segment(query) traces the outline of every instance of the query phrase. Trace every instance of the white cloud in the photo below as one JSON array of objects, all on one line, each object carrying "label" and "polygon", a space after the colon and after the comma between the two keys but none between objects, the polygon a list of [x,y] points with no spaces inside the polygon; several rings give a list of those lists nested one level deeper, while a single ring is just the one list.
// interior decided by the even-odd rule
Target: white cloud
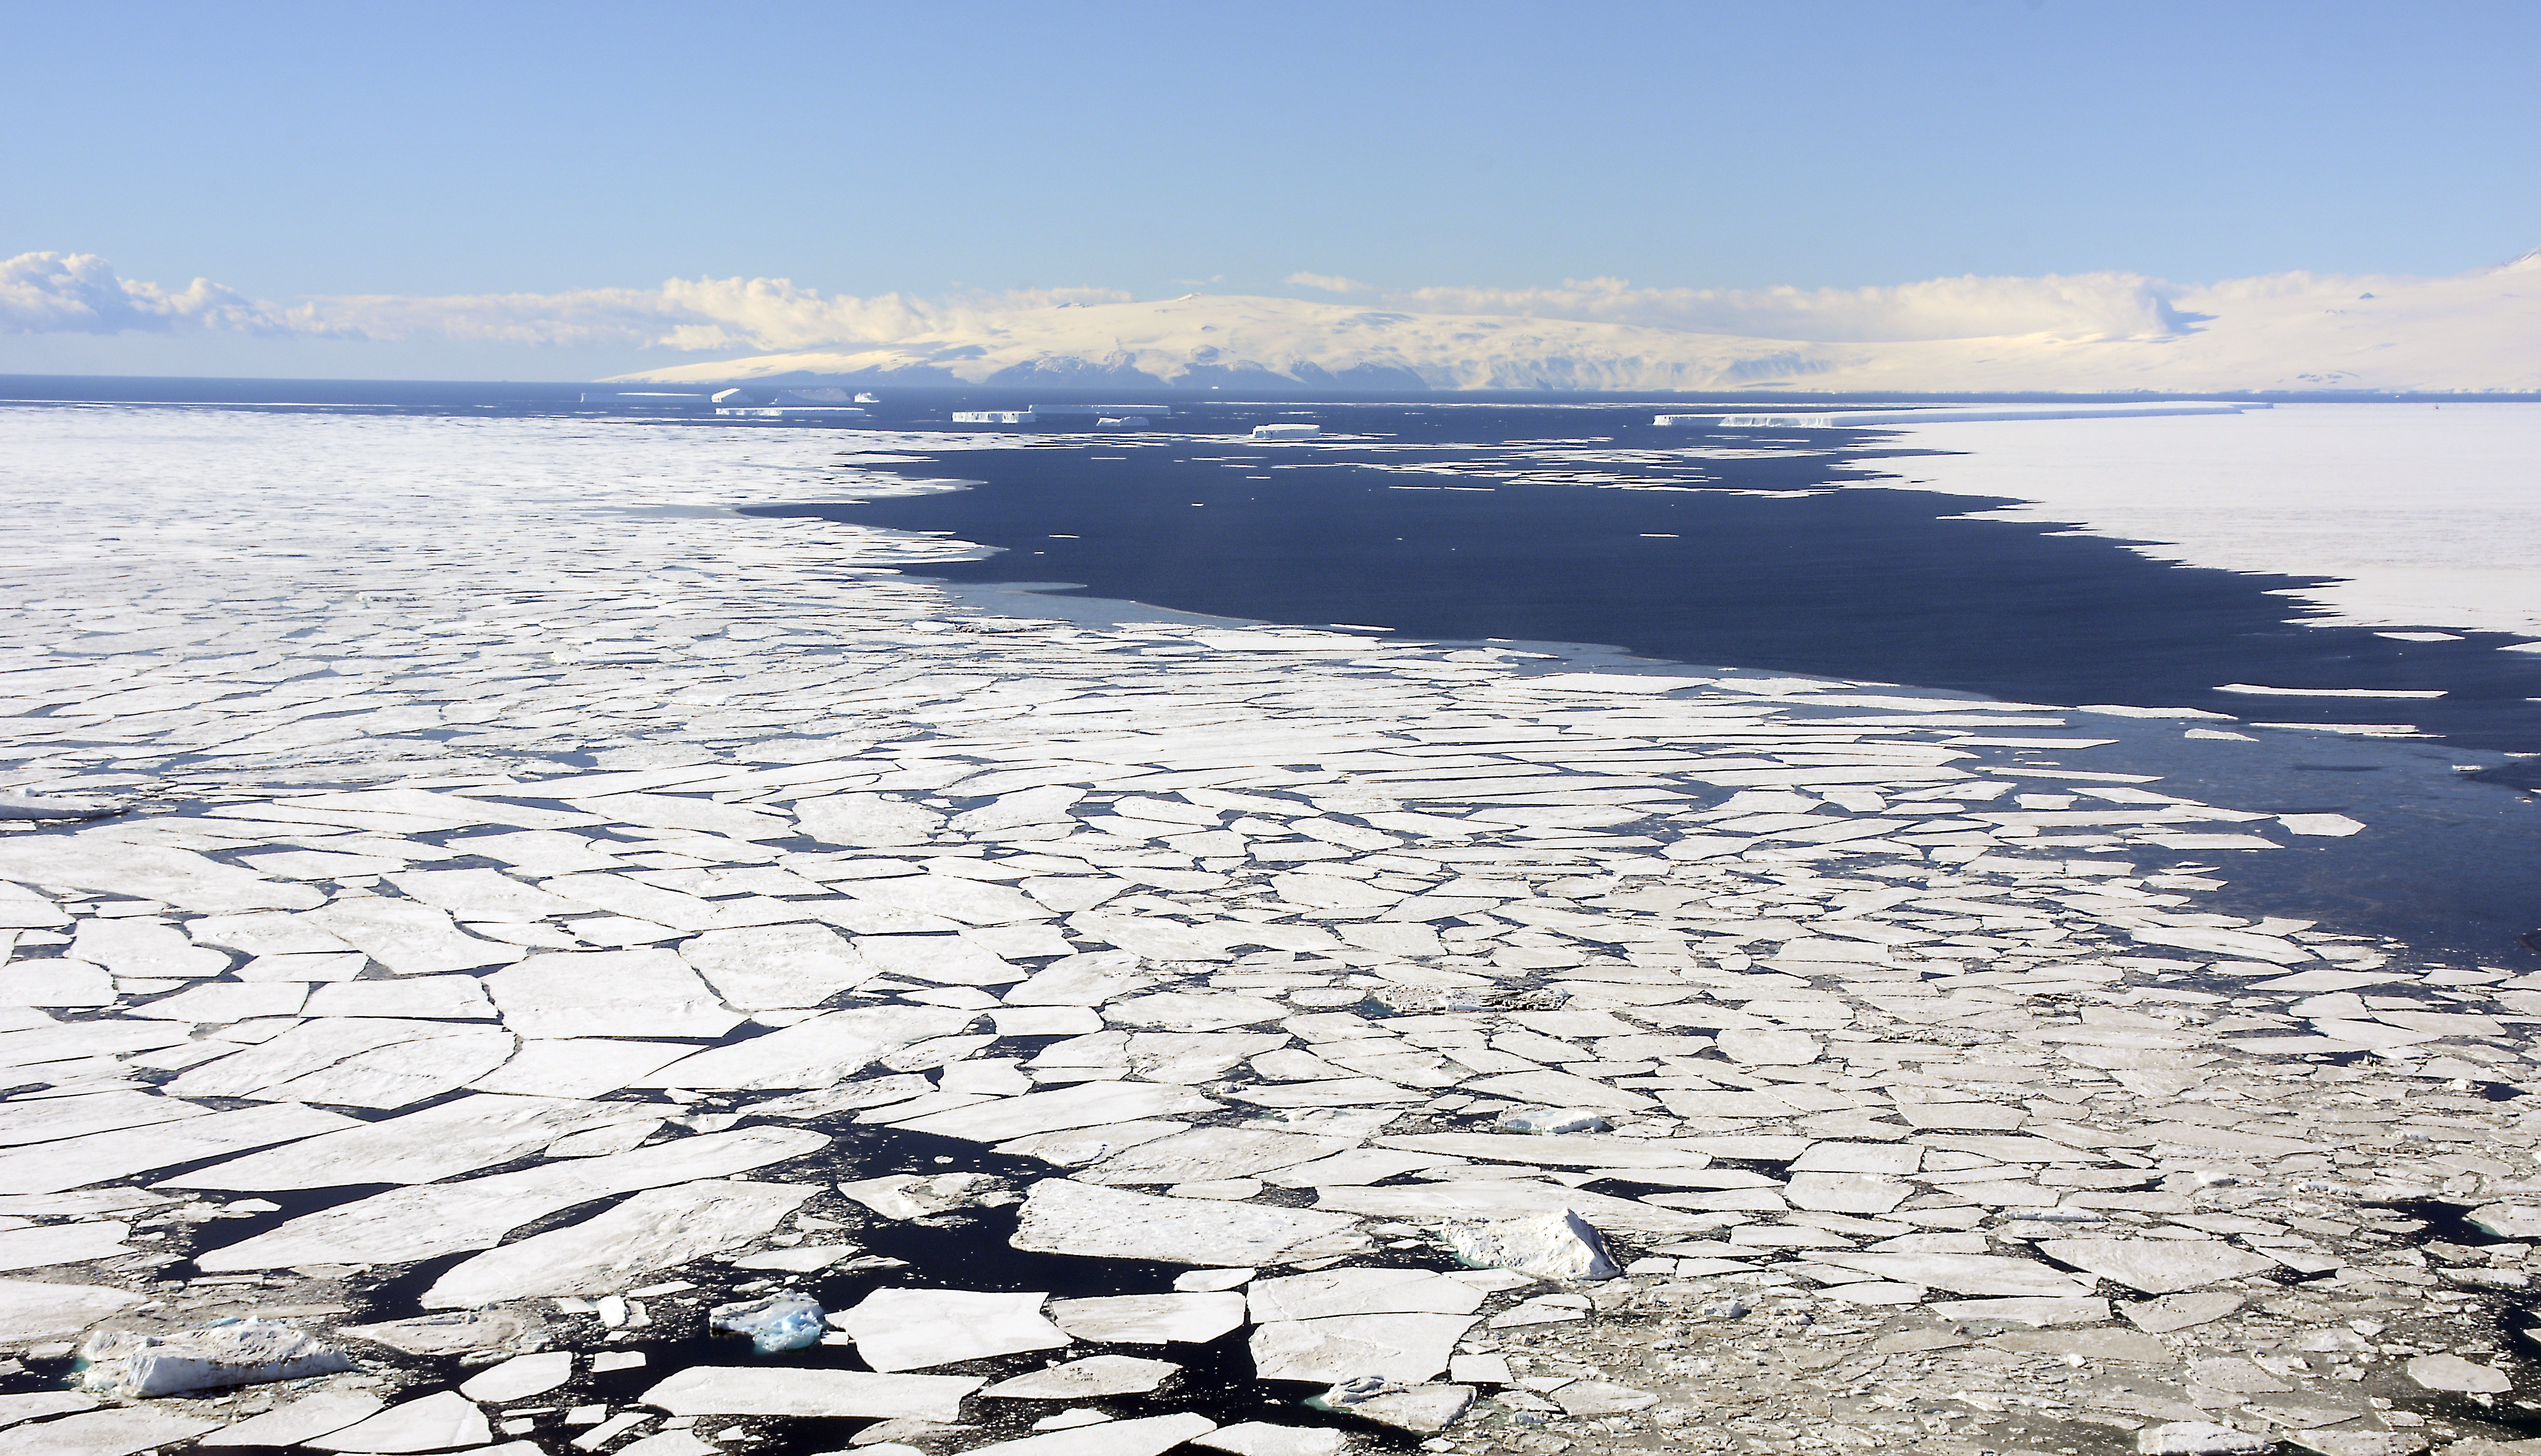
[{"label": "white cloud", "polygon": [[185,290],[172,292],[153,284],[121,280],[106,258],[86,254],[28,253],[0,261],[0,330],[16,332],[78,332],[107,334],[128,330],[167,330],[183,324],[260,331],[279,331],[263,307],[208,280],[197,277]]},{"label": "white cloud", "polygon": [[672,279],[655,289],[584,289],[557,293],[434,296],[363,295],[321,297],[288,306],[255,301],[201,278],[180,293],[117,277],[109,262],[96,255],[30,253],[0,262],[0,331],[109,333],[192,328],[398,342],[427,337],[529,346],[663,347],[682,351],[789,349],[828,345],[884,344],[923,334],[993,327],[1000,320],[1049,308],[1127,301],[1128,293],[1107,289],[1021,290],[927,301],[890,294],[870,298],[828,296],[785,279]]},{"label": "white cloud", "polygon": [[1340,275],[1329,275],[1300,271],[1289,274],[1283,281],[1290,286],[1302,287],[1340,294],[1357,293],[1374,291],[1373,286]]},{"label": "white cloud", "polygon": [[[1660,290],[1600,277],[1549,288],[1366,290],[1330,300],[1198,295],[1137,303],[1117,289],[1032,290],[940,297],[831,295],[778,278],[683,278],[652,287],[455,296],[361,295],[261,302],[202,279],[179,290],[120,278],[102,257],[44,253],[0,261],[0,334],[53,334],[59,343],[17,345],[21,354],[85,358],[95,335],[124,333],[142,347],[220,353],[222,337],[373,341],[414,358],[463,352],[474,370],[510,371],[518,354],[544,350],[545,366],[683,372],[938,369],[971,379],[1005,369],[1137,368],[1159,379],[1241,366],[1303,379],[1351,374],[1424,379],[1441,388],[1719,388],[1776,381],[1822,389],[2530,388],[2541,330],[2541,258],[2436,279],[2284,274],[2186,286],[2122,271],[2032,278],[1965,277],[1860,289]],[[1298,273],[1293,286],[1361,289],[1352,280]]]}]

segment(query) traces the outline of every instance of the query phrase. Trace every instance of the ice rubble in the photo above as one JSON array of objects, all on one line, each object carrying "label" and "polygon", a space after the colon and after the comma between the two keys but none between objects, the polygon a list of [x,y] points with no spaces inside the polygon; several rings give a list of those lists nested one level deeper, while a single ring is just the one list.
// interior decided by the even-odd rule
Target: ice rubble
[{"label": "ice rubble", "polygon": [[302,1380],[348,1370],[352,1363],[343,1353],[306,1332],[281,1323],[247,1319],[162,1336],[104,1330],[90,1337],[79,1349],[81,1388],[127,1399],[182,1394],[233,1386]]},{"label": "ice rubble", "polygon": [[[360,499],[289,476],[241,493],[199,464],[118,465],[124,497],[72,489],[16,503],[0,662],[23,787],[71,796],[154,788],[151,813],[0,835],[0,1347],[20,1352],[267,1312],[358,1346],[363,1371],[227,1406],[0,1407],[16,1450],[266,1440],[384,1452],[465,1440],[669,1453],[729,1449],[720,1420],[885,1419],[923,1449],[1331,1451],[1338,1428],[1111,1410],[1138,1387],[1170,1411],[1175,1351],[1239,1335],[1270,1393],[1479,1443],[1768,1445],[1796,1424],[1857,1446],[2207,1440],[2199,1425],[2347,1454],[2505,1431],[2471,1403],[2528,1375],[2472,1318],[2525,1289],[2538,1128],[2488,1090],[2523,1087],[2541,983],[2213,905],[2238,844],[2327,830],[2281,805],[2209,806],[1981,740],[2074,715],[1802,681],[1521,672],[1522,659],[1332,633],[988,619],[893,573],[919,546],[829,522],[590,515],[594,449],[637,506],[776,489],[710,426],[623,452],[534,423],[206,416],[213,458],[361,458]],[[573,1387],[703,1333],[716,1307],[847,1270],[866,1279],[819,1354],[647,1372],[634,1404],[594,1404]],[[1144,1263],[1153,1279],[1047,1300],[863,1255],[905,1224],[999,1231],[1021,1252]],[[36,476],[89,470],[91,422],[0,418]],[[396,1307],[362,1308],[357,1286],[457,1256]],[[2472,1209],[2468,1232],[2421,1243],[2409,1200]],[[503,485],[499,531],[461,507],[482,480]],[[935,1165],[858,1163],[922,1136]],[[426,1360],[478,1359],[455,1389]]]}]

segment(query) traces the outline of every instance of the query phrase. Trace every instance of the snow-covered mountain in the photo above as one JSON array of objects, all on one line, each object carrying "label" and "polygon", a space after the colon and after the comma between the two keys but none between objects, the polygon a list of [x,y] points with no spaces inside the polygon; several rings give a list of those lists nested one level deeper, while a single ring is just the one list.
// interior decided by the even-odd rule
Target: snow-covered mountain
[{"label": "snow-covered mountain", "polygon": [[840,383],[1340,390],[1724,391],[1774,387],[1806,392],[2203,392],[2252,391],[2541,392],[2541,249],[2505,265],[2442,278],[2278,275],[2205,286],[2161,286],[2160,305],[2121,331],[2076,330],[1856,342],[1769,338],[1518,312],[1421,312],[1268,297],[1191,295],[1170,300],[1047,306],[980,315],[894,339],[680,365],[621,376],[626,381],[692,383],[785,379]]}]

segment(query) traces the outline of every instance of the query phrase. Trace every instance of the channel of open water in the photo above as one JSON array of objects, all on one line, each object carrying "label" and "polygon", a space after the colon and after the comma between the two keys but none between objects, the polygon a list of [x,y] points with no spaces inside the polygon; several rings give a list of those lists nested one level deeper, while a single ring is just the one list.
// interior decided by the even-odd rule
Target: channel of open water
[{"label": "channel of open water", "polygon": [[[1170,612],[1243,621],[1389,628],[1392,635],[1546,652],[1545,668],[1801,675],[2034,704],[2191,708],[2233,716],[2252,743],[2183,738],[2200,721],[2074,714],[2063,732],[2119,740],[2084,753],[2024,752],[2035,766],[2160,776],[2165,790],[2263,813],[2343,813],[2369,826],[2351,838],[2298,838],[2281,851],[2167,856],[2162,868],[2215,863],[2244,912],[2319,916],[2340,929],[2393,936],[2425,954],[2520,971],[2541,962],[2525,935],[2541,925],[2530,754],[2541,750],[2541,654],[2502,650],[2517,639],[2490,632],[2442,643],[2400,642],[2361,627],[2313,625],[2285,591],[2320,580],[2175,565],[2052,524],[1968,518],[1997,501],[1893,488],[1851,488],[1878,472],[1856,461],[1882,438],[1853,430],[1774,436],[1656,429],[1645,406],[1400,406],[1185,408],[1167,433],[1054,436],[993,448],[844,462],[835,496],[753,513],[815,516],[978,545],[921,568],[979,601],[1025,615],[1112,620]],[[2441,691],[2436,698],[2260,697],[2217,691],[2228,683],[2313,690]],[[1251,422],[1312,416],[1333,436],[1298,446],[1249,440]],[[962,485],[917,493],[856,491],[872,471]],[[2375,738],[2304,726],[2364,722],[2413,724],[2423,736]]]}]

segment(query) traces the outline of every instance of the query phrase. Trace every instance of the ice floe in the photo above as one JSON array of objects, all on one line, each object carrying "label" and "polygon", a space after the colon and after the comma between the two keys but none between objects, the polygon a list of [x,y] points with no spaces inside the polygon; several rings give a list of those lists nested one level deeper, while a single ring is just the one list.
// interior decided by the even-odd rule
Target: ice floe
[{"label": "ice floe", "polygon": [[[98,1338],[100,1383],[123,1350],[288,1326],[360,1365],[308,1386],[242,1385],[222,1401],[24,1390],[0,1398],[12,1453],[210,1445],[697,1456],[766,1438],[905,1450],[1331,1452],[1380,1426],[1475,1449],[1767,1448],[1802,1429],[1847,1449],[2056,1450],[2083,1427],[2148,1451],[2273,1440],[2335,1456],[2504,1438],[2532,1353],[2494,1330],[2529,1293],[2541,1144],[2521,1112],[2541,980],[2360,935],[2221,894],[2248,855],[2371,829],[2295,803],[2034,763],[2064,712],[1793,678],[1542,673],[1508,653],[1336,631],[998,619],[901,572],[943,546],[827,522],[695,512],[791,488],[715,426],[623,442],[517,422],[215,416],[193,425],[224,441],[356,442],[376,488],[219,490],[169,462],[15,513],[0,667],[14,788],[128,806],[112,817],[0,823],[0,1350],[35,1372]],[[497,529],[438,552],[479,487],[399,456],[425,440],[505,488]],[[877,491],[907,486],[816,450],[789,461]],[[221,541],[219,571],[170,542]],[[787,1421],[885,1421],[835,1437]],[[1258,1391],[1263,1420],[1215,1423]],[[2069,765],[2107,739],[2061,736]]]}]

